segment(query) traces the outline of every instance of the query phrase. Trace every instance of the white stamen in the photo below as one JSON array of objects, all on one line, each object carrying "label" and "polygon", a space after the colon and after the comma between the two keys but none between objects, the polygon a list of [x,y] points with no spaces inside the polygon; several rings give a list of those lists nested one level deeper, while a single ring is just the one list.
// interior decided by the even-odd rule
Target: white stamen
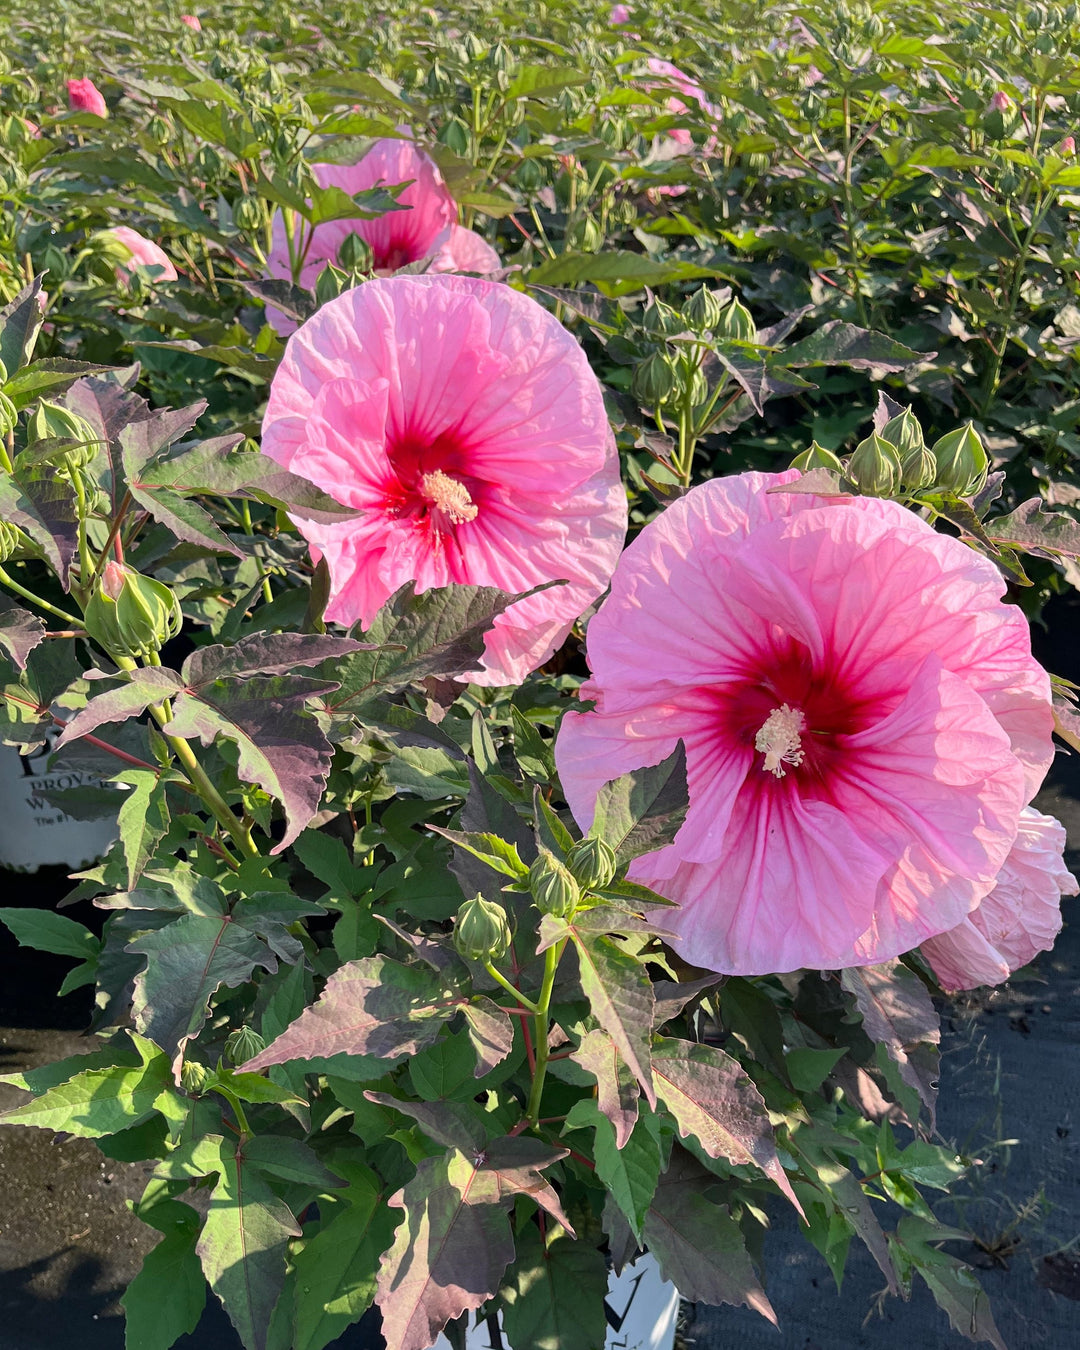
[{"label": "white stamen", "polygon": [[791,708],[786,702],[773,710],[755,736],[755,749],[765,755],[764,769],[779,778],[785,776],[784,762],[796,767],[802,763],[805,753],[801,747],[800,734],[805,726],[805,717],[800,710]]},{"label": "white stamen", "polygon": [[474,520],[478,514],[478,507],[472,500],[466,487],[463,483],[440,470],[436,470],[422,475],[420,486],[421,494],[438,510],[445,515],[451,524],[457,525]]}]

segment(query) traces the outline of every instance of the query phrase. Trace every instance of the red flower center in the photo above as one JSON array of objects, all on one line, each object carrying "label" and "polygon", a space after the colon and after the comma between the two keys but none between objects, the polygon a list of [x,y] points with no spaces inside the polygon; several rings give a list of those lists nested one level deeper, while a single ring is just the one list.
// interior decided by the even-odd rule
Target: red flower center
[{"label": "red flower center", "polygon": [[462,437],[453,431],[430,437],[408,431],[393,440],[387,446],[387,455],[397,481],[388,490],[386,502],[388,512],[396,517],[407,516],[413,518],[417,525],[442,533],[476,519],[482,499],[483,484],[467,471],[468,451]]}]

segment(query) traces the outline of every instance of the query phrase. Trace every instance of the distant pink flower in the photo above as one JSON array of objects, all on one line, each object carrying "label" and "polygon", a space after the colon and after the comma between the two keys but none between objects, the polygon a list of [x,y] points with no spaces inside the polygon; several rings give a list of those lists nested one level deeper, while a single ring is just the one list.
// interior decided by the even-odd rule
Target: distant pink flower
[{"label": "distant pink flower", "polygon": [[1058,155],[1063,158],[1070,158],[1074,156],[1076,152],[1076,146],[1074,137],[1071,134],[1062,139],[1057,148]]},{"label": "distant pink flower", "polygon": [[364,514],[333,526],[297,520],[315,555],[327,558],[331,578],[330,621],[368,624],[388,596],[410,580],[421,590],[456,583],[482,584],[518,593],[555,578],[569,581],[508,608],[489,633],[481,670],[468,677],[483,685],[517,682],[547,659],[580,614],[605,588],[621,548],[626,528],[626,500],[600,387],[577,341],[537,302],[502,285],[474,278],[424,275],[372,280],[325,304],[291,339],[272,385],[263,426],[263,449],[272,459]]},{"label": "distant pink flower", "polygon": [[[672,87],[696,105],[710,117],[719,117],[718,112],[705,97],[704,90],[693,78],[669,61],[658,58],[649,58],[647,63],[649,71],[661,79],[646,84],[646,88],[653,92]],[[676,147],[675,154],[690,153],[694,148],[693,136],[687,127],[672,127],[664,133],[664,140]],[[672,95],[665,100],[666,112],[676,116],[686,115],[691,109],[683,99]],[[682,185],[662,185],[650,190],[659,196],[681,196],[687,189]],[[717,144],[715,137],[711,136],[703,148],[705,154],[714,154]]]},{"label": "distant pink flower", "polygon": [[625,4],[617,4],[612,6],[610,13],[609,20],[610,25],[615,26],[623,25],[630,21],[630,10]]},{"label": "distant pink flower", "polygon": [[69,108],[73,111],[85,111],[104,117],[108,117],[108,110],[104,97],[90,78],[68,80],[67,87]]},{"label": "distant pink flower", "polygon": [[1006,91],[999,89],[991,96],[988,106],[988,111],[994,111],[1006,114],[1013,111],[1015,106]]},{"label": "distant pink flower", "polygon": [[24,117],[19,119],[28,135],[32,138],[36,139],[41,138],[43,133],[40,126],[29,118]]},{"label": "distant pink flower", "polygon": [[1033,796],[1052,758],[1049,679],[1031,655],[1028,625],[1018,608],[1000,603],[1005,586],[993,564],[894,503],[869,498],[827,499],[765,491],[799,476],[748,473],[699,485],[645,528],[618,563],[609,597],[588,625],[588,657],[593,674],[581,694],[596,699],[596,711],[564,717],[555,755],[568,802],[582,828],[591,822],[597,791],[606,780],[667,757],[682,737],[687,751],[690,810],[674,843],[633,863],[629,874],[682,906],[664,916],[684,955],[696,965],[738,975],[847,966],[889,959],[960,923],[992,889],[1016,837],[1021,809]]},{"label": "distant pink flower", "polygon": [[[312,169],[320,187],[338,186],[351,195],[381,184],[390,186],[412,181],[396,200],[409,209],[395,211],[374,220],[344,219],[319,224],[311,233],[300,277],[300,285],[310,289],[327,262],[337,262],[339,248],[349,234],[354,232],[371,246],[375,272],[390,272],[414,262],[432,258],[431,270],[491,272],[502,266],[498,254],[478,234],[457,225],[457,206],[433,160],[409,140],[389,138],[377,141],[359,163],[353,165],[313,164]],[[280,213],[275,219],[269,265],[272,277],[292,279],[284,221]],[[282,336],[293,331],[295,324],[278,311],[268,309],[268,319]]]},{"label": "distant pink flower", "polygon": [[923,943],[921,950],[931,965],[942,987],[950,991],[997,984],[1051,946],[1061,927],[1060,899],[1063,894],[1076,895],[1080,887],[1064,865],[1065,830],[1058,821],[1029,807],[1021,813],[1018,836],[992,890],[958,926]]},{"label": "distant pink flower", "polygon": [[193,31],[198,32],[202,29],[201,21],[196,15],[180,15],[180,22],[185,25]]},{"label": "distant pink flower", "polygon": [[[132,263],[145,267],[162,269],[153,278],[157,281],[170,281],[178,279],[178,274],[173,263],[161,247],[132,228],[125,226],[115,226],[108,232],[129,251]],[[131,271],[118,263],[116,273],[119,280],[126,281],[131,277]]]}]

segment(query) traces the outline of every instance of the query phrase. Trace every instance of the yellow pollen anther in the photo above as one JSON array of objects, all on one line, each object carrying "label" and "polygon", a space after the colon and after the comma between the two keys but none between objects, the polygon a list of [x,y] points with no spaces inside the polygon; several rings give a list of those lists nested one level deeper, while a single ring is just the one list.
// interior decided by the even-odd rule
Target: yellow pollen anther
[{"label": "yellow pollen anther", "polygon": [[805,717],[800,710],[792,708],[785,703],[771,712],[755,736],[755,749],[765,755],[764,769],[779,778],[785,776],[784,762],[796,767],[802,763],[805,753],[801,747],[800,734],[805,726]]},{"label": "yellow pollen anther", "polygon": [[440,470],[436,470],[422,475],[420,486],[421,494],[455,526],[474,520],[478,514],[478,507],[472,500],[466,487],[463,483]]}]

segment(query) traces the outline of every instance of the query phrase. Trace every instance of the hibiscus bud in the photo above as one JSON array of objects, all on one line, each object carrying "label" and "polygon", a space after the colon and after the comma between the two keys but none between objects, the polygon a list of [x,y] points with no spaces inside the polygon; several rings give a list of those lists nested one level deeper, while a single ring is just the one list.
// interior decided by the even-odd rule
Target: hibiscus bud
[{"label": "hibiscus bud", "polygon": [[646,332],[655,337],[665,337],[682,332],[684,327],[681,316],[670,306],[653,298],[642,313],[642,324]]},{"label": "hibiscus bud", "polygon": [[317,302],[322,305],[336,298],[351,287],[349,274],[336,267],[332,263],[328,263],[316,279],[315,292]]},{"label": "hibiscus bud", "polygon": [[205,1066],[195,1061],[185,1061],[181,1067],[180,1079],[183,1090],[191,1096],[198,1096],[203,1092],[210,1078],[209,1072]]},{"label": "hibiscus bud", "polygon": [[358,273],[369,273],[373,266],[373,253],[369,244],[355,232],[350,232],[343,241],[338,250],[338,260],[342,267],[351,272]]},{"label": "hibiscus bud", "polygon": [[18,527],[6,521],[0,520],[0,564],[7,562],[21,546],[23,541],[22,533]]},{"label": "hibiscus bud", "polygon": [[199,18],[194,15],[186,14],[180,16],[180,22],[195,32],[201,31],[202,26]]},{"label": "hibiscus bud", "polygon": [[803,451],[792,460],[790,467],[805,472],[815,468],[824,468],[839,473],[843,473],[843,464],[833,452],[813,441],[810,447]]},{"label": "hibiscus bud", "polygon": [[0,436],[6,436],[14,430],[18,419],[18,411],[10,398],[0,390]]},{"label": "hibiscus bud", "polygon": [[616,855],[608,843],[598,838],[588,837],[574,844],[567,857],[567,865],[573,876],[585,891],[607,886],[615,876],[617,869]]},{"label": "hibiscus bud", "polygon": [[928,487],[935,483],[936,467],[934,457],[926,445],[920,424],[910,408],[906,408],[902,413],[886,422],[880,433],[881,437],[895,447],[901,462],[901,485],[913,491]]},{"label": "hibiscus bud", "polygon": [[635,367],[631,383],[631,390],[640,403],[649,407],[659,406],[670,398],[676,386],[676,373],[671,360],[666,353],[655,352]]},{"label": "hibiscus bud", "polygon": [[989,468],[989,460],[979,436],[970,421],[963,426],[943,436],[933,445],[932,450],[936,465],[936,485],[961,496],[970,496],[978,492],[985,482]]},{"label": "hibiscus bud", "polygon": [[701,333],[715,329],[720,322],[723,308],[714,293],[702,285],[683,309],[683,314],[687,324],[693,331]]},{"label": "hibiscus bud", "polygon": [[175,134],[173,126],[168,118],[156,113],[149,118],[145,126],[146,135],[155,146],[165,146],[173,140]]},{"label": "hibiscus bud", "polygon": [[862,494],[880,497],[888,497],[895,493],[901,482],[901,462],[894,446],[877,434],[873,434],[858,444],[848,463],[846,474]]},{"label": "hibiscus bud", "polygon": [[1068,135],[1061,141],[1057,147],[1057,154],[1062,158],[1071,158],[1075,156],[1076,150],[1075,140],[1072,135]]},{"label": "hibiscus bud", "polygon": [[579,885],[571,871],[548,850],[541,849],[538,857],[530,868],[529,885],[534,902],[541,913],[564,917],[572,913],[580,902],[581,897]]},{"label": "hibiscus bud", "polygon": [[108,109],[102,94],[89,78],[67,80],[68,105],[71,110],[89,112],[104,118],[108,116]]},{"label": "hibiscus bud", "polygon": [[86,629],[90,636],[112,655],[136,658],[156,652],[180,630],[182,619],[179,603],[170,588],[163,583],[142,575],[124,564],[110,560],[103,570],[97,586],[86,607],[84,617]]},{"label": "hibiscus bud", "polygon": [[717,337],[752,343],[757,341],[757,328],[750,312],[738,299],[733,299],[722,312],[718,321],[714,326],[714,332]]},{"label": "hibiscus bud", "polygon": [[258,230],[262,227],[264,220],[262,204],[256,196],[246,195],[238,200],[234,207],[234,220],[239,228],[249,233]]},{"label": "hibiscus bud", "polygon": [[524,192],[533,192],[542,186],[544,179],[543,169],[537,159],[529,157],[523,160],[514,173],[514,181],[517,188]]},{"label": "hibiscus bud", "polygon": [[241,1065],[262,1051],[266,1044],[264,1038],[250,1026],[244,1026],[230,1033],[224,1045],[224,1053],[233,1065]]},{"label": "hibiscus bud", "polygon": [[998,89],[991,97],[988,104],[987,111],[995,111],[1001,113],[1008,113],[1012,111],[1014,106],[1012,101],[1008,94],[1002,89]]},{"label": "hibiscus bud", "polygon": [[459,908],[455,921],[452,938],[455,949],[462,957],[469,960],[497,962],[504,956],[510,946],[511,934],[506,912],[502,905],[488,901],[478,894]]},{"label": "hibiscus bud", "polygon": [[100,438],[85,419],[62,406],[45,400],[40,400],[28,423],[28,443],[32,445],[43,440],[58,438],[78,442],[76,446],[66,448],[58,452],[58,457],[65,461],[69,469],[75,470],[84,467],[93,457]]},{"label": "hibiscus bud", "polygon": [[462,157],[467,155],[469,150],[470,138],[467,127],[458,118],[453,118],[443,125],[437,136],[437,140]]}]

